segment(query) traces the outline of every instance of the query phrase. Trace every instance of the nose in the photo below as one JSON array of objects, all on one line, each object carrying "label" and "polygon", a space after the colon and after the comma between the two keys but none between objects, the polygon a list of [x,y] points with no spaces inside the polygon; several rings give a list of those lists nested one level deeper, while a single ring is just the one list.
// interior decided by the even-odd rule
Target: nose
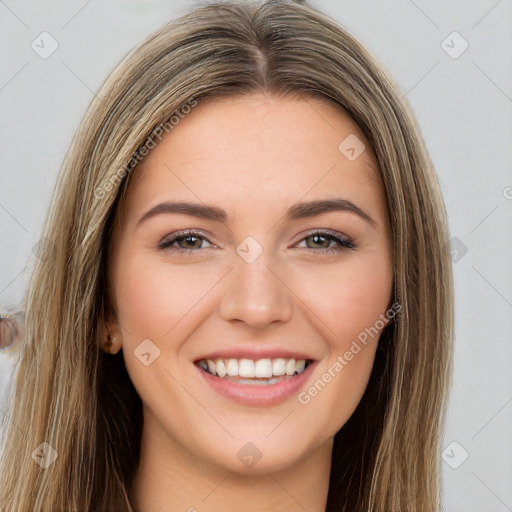
[{"label": "nose", "polygon": [[229,280],[220,304],[220,315],[224,320],[242,322],[253,329],[262,329],[275,322],[287,322],[293,315],[293,293],[287,285],[283,275],[279,271],[278,267],[271,262],[264,253],[251,263],[245,262],[242,258],[238,258],[233,269],[229,274]]}]

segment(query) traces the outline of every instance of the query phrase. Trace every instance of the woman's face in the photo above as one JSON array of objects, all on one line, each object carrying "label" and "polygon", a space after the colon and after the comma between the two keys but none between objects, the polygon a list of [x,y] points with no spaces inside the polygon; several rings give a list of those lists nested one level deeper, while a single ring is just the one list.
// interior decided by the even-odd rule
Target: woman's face
[{"label": "woman's face", "polygon": [[383,318],[391,300],[392,272],[386,202],[374,154],[360,129],[338,106],[316,99],[275,99],[255,94],[221,99],[193,109],[164,137],[135,170],[114,229],[109,264],[109,280],[114,311],[109,323],[111,332],[120,336],[127,370],[143,402],[145,439],[153,440],[164,451],[235,471],[256,474],[288,468],[317,453],[330,454],[333,437],[355,410],[363,394],[371,372]]}]

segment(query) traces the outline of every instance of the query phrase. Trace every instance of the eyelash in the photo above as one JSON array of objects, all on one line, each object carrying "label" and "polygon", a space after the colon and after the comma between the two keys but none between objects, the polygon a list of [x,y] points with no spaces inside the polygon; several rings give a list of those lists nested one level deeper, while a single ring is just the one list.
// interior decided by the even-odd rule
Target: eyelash
[{"label": "eyelash", "polygon": [[[318,235],[336,242],[337,246],[328,248],[312,249],[314,251],[323,254],[338,254],[348,249],[355,249],[356,247],[349,239],[335,232],[328,230],[319,230],[307,234],[307,235],[298,242],[301,242],[307,239]],[[169,238],[163,239],[159,244],[159,248],[163,250],[173,251],[182,255],[187,254],[191,254],[200,250],[201,249],[184,249],[171,246],[175,242],[189,237],[193,237],[205,240],[211,243],[201,232],[190,230],[184,230],[175,233]]]}]

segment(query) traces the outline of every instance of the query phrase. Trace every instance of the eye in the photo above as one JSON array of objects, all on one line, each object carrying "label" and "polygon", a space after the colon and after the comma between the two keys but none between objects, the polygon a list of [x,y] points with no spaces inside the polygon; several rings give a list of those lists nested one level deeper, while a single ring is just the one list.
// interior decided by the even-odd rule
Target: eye
[{"label": "eye", "polygon": [[[179,252],[188,251],[186,252],[191,253],[203,248],[201,247],[203,240],[210,244],[206,237],[200,232],[189,230],[177,232],[168,237],[164,238],[159,244],[159,248]],[[174,245],[176,242],[178,246]]]},{"label": "eye", "polygon": [[326,254],[329,253],[338,253],[348,249],[354,249],[355,245],[345,236],[340,233],[329,231],[316,231],[309,234],[300,241],[306,243],[306,248],[311,248],[318,252]]},{"label": "eye", "polygon": [[[191,230],[183,230],[175,233],[163,239],[159,244],[160,249],[173,251],[181,254],[186,253],[190,254],[197,252],[201,249],[209,247],[215,247],[215,245],[210,243],[203,233]],[[347,249],[354,249],[355,245],[345,236],[340,233],[332,231],[324,231],[320,230],[310,233],[300,241],[306,243],[306,247],[322,254],[339,253]],[[208,247],[202,247],[203,242],[209,243]]]}]

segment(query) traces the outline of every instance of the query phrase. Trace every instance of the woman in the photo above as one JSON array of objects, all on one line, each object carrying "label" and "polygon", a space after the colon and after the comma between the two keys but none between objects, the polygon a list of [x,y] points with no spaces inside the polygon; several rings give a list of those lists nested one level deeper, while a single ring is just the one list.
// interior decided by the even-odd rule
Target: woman
[{"label": "woman", "polygon": [[446,214],[433,167],[411,112],[395,86],[360,44],[326,16],[301,2],[272,1],[260,4],[227,2],[202,6],[162,28],[125,59],[104,84],[78,130],[64,164],[43,235],[52,249],[41,252],[26,299],[25,345],[16,383],[15,405],[4,455],[0,494],[3,511],[232,510],[389,511],[439,511],[439,446],[452,360],[452,282]]}]

